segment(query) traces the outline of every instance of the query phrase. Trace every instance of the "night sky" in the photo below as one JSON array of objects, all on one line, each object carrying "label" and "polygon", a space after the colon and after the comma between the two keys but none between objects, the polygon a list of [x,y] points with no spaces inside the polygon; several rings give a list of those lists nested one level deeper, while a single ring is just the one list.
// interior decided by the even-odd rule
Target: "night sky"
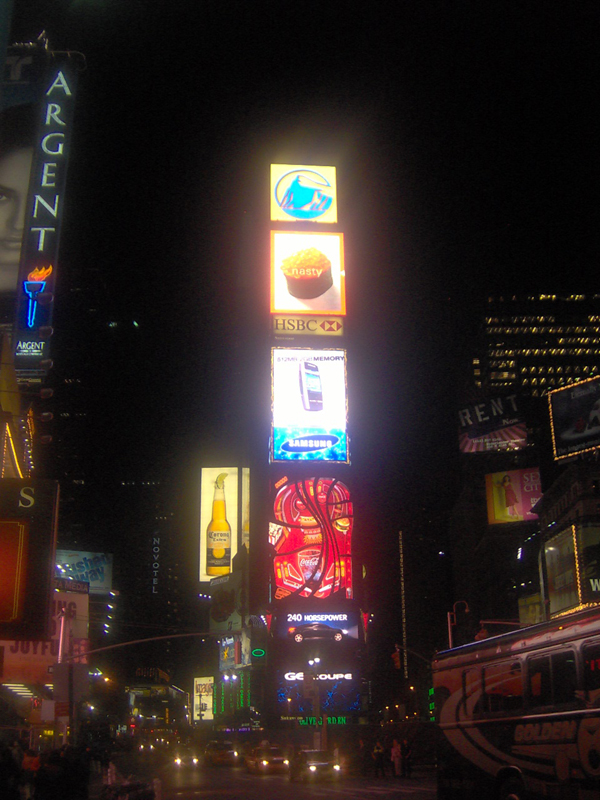
[{"label": "night sky", "polygon": [[243,437],[243,426],[267,413],[243,405],[267,373],[248,351],[268,345],[268,163],[336,164],[341,198],[340,229],[345,232],[348,299],[350,411],[359,493],[378,509],[370,524],[385,552],[393,553],[399,523],[410,504],[450,502],[456,454],[455,404],[469,359],[468,348],[485,296],[596,291],[598,240],[599,11],[597,2],[373,2],[361,5],[337,2],[219,2],[144,0],[17,1],[12,40],[32,40],[45,29],[52,48],[84,52],[88,68],[80,77],[61,250],[63,291],[87,272],[102,284],[117,316],[139,320],[142,346],[135,361],[97,365],[113,380],[97,429],[103,432],[98,458],[108,466],[118,448],[128,469],[161,459],[168,469],[185,469]]}]

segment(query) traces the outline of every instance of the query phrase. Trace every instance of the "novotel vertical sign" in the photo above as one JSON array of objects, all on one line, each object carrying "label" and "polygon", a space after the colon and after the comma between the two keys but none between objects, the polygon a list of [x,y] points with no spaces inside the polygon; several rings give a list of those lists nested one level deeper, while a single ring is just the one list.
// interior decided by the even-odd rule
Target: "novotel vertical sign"
[{"label": "novotel vertical sign", "polygon": [[63,214],[67,164],[73,117],[75,92],[75,70],[73,64],[50,59],[43,73],[39,103],[38,131],[34,144],[33,159],[17,287],[15,333],[15,366],[17,370],[42,371],[47,348],[43,329],[51,326],[58,257],[60,222]]}]

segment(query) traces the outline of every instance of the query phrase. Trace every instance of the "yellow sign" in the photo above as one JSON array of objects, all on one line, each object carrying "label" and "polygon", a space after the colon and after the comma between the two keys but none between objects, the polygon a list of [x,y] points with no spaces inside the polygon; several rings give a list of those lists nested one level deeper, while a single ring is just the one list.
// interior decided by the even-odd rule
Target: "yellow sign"
[{"label": "yellow sign", "polygon": [[271,164],[271,221],[309,221],[317,223],[337,223],[337,204],[336,171],[335,167]]},{"label": "yellow sign", "polygon": [[273,315],[272,320],[272,331],[275,336],[290,337],[299,335],[328,336],[335,336],[340,337],[344,335],[344,326],[343,319],[312,316]]}]

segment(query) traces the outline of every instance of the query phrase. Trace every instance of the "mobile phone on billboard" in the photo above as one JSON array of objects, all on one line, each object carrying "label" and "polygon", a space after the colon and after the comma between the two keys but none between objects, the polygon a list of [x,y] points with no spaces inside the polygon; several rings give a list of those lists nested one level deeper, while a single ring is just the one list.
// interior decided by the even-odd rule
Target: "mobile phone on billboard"
[{"label": "mobile phone on billboard", "polygon": [[299,363],[299,370],[300,392],[304,409],[308,411],[315,411],[322,410],[323,406],[323,400],[321,378],[318,366],[311,362],[304,361]]}]

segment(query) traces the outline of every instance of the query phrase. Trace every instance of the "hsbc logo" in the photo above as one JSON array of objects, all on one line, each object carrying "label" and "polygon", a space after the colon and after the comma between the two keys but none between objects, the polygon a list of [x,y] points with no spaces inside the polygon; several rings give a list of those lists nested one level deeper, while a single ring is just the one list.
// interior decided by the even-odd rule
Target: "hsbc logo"
[{"label": "hsbc logo", "polygon": [[344,331],[343,321],[335,318],[325,318],[302,316],[275,315],[273,318],[273,334],[280,334],[307,335],[315,335],[342,336]]}]

